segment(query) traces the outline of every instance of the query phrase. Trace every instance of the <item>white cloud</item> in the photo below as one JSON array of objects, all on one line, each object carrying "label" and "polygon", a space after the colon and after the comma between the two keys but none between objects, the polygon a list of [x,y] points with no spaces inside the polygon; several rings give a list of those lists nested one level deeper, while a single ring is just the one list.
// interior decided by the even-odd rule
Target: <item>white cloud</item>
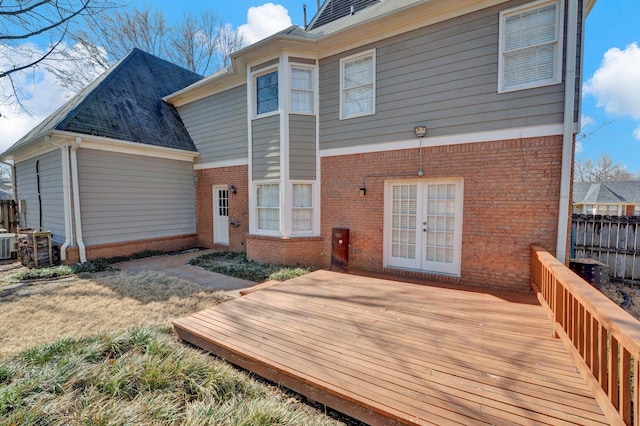
[{"label": "white cloud", "polygon": [[281,5],[275,4],[269,2],[257,7],[250,7],[247,13],[247,23],[239,27],[238,30],[250,44],[254,43],[288,27],[293,25],[287,9]]},{"label": "white cloud", "polygon": [[633,135],[635,139],[640,140],[640,125],[634,130]]},{"label": "white cloud", "polygon": [[[21,111],[15,102],[13,96],[13,89],[8,78],[4,78],[0,80],[0,126],[0,153],[3,152],[64,103],[73,93],[61,87],[54,75],[43,66],[12,74],[13,81],[20,94],[21,101],[28,112]],[[38,53],[38,48],[30,43],[13,49],[0,44],[0,68],[5,69],[9,63],[23,63],[20,52]],[[40,54],[45,53],[39,49]]]},{"label": "white cloud", "polygon": [[581,141],[580,140],[576,140],[575,145],[575,153],[579,153],[583,152],[583,145]]},{"label": "white cloud", "polygon": [[598,107],[604,107],[606,112],[620,115],[629,116],[635,119],[640,119],[640,49],[635,41],[623,50],[616,48],[609,49],[605,54],[599,69],[594,74],[584,85],[584,93],[592,95],[596,98]]},{"label": "white cloud", "polygon": [[589,127],[595,123],[595,121],[592,117],[582,114],[580,120],[580,126],[581,132],[583,132],[585,128]]}]

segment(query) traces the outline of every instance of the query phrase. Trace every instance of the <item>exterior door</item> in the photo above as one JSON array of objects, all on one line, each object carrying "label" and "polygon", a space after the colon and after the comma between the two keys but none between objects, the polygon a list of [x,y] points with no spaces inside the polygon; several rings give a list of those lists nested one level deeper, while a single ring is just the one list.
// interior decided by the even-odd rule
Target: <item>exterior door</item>
[{"label": "exterior door", "polygon": [[391,181],[386,183],[385,204],[385,266],[403,268],[450,275],[460,275],[462,215],[462,179],[452,180]]},{"label": "exterior door", "polygon": [[214,225],[213,240],[215,244],[228,245],[229,243],[229,195],[227,186],[213,186],[213,197]]}]

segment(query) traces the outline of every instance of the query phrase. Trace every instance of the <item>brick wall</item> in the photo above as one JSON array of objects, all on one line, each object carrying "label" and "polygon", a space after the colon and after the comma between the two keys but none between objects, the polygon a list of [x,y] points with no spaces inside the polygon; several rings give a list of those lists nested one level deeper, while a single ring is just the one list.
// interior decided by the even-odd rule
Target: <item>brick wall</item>
[{"label": "brick wall", "polygon": [[268,236],[246,235],[247,258],[262,263],[326,267],[330,258],[330,253],[325,250],[325,238],[321,237],[307,237],[285,238]]},{"label": "brick wall", "polygon": [[[212,169],[196,170],[196,220],[197,244],[202,247],[226,249],[233,251],[245,251],[245,235],[249,229],[248,200],[248,166],[234,166]],[[229,246],[218,246],[213,243],[213,195],[212,186],[217,185],[231,185],[235,186],[237,193],[232,195],[229,191],[229,220],[234,218],[240,223],[239,227],[229,226]]]},{"label": "brick wall", "polygon": [[[196,247],[196,234],[183,235],[131,241],[120,242],[90,246],[86,246],[86,255],[88,260],[99,258],[110,258],[118,256],[128,256],[148,250],[169,251],[186,249]],[[72,264],[79,262],[79,249],[76,247],[71,247],[67,249],[67,260],[63,263]]]},{"label": "brick wall", "polygon": [[[530,244],[537,244],[555,253],[561,166],[562,138],[558,136],[423,148],[423,179],[438,178],[464,178],[464,186],[461,278],[452,280],[462,284],[505,288],[527,292],[529,286]],[[330,233],[333,226],[350,228],[349,269],[390,272],[383,268],[383,243],[384,181],[390,179],[418,179],[418,149],[403,150],[322,158],[322,231],[326,252],[330,253]],[[359,196],[359,188],[366,177],[366,197]],[[425,275],[426,278],[438,278],[438,275]]]}]

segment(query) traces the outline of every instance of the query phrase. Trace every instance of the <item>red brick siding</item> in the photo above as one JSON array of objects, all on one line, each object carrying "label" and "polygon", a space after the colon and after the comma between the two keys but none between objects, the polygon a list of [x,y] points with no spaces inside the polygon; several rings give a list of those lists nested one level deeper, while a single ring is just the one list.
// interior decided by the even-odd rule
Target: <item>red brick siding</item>
[{"label": "red brick siding", "polygon": [[[530,245],[536,243],[555,253],[561,166],[562,138],[558,136],[432,147],[423,149],[423,179],[438,178],[464,178],[464,186],[461,278],[453,281],[465,284],[506,288],[525,291],[529,288]],[[321,233],[325,238],[325,252],[330,253],[330,233],[333,226],[350,228],[349,268],[373,271],[383,271],[383,241],[384,181],[391,179],[418,179],[418,149],[374,153],[329,157],[322,158],[322,188]],[[366,197],[359,196],[359,188],[366,176]],[[438,276],[425,275],[431,279]]]},{"label": "red brick siding", "polygon": [[[249,227],[248,202],[248,166],[234,166],[212,169],[196,170],[196,221],[197,243],[200,247],[227,249],[233,251],[245,251],[245,235],[248,231]],[[234,194],[229,193],[229,216],[230,220],[234,218],[240,223],[239,227],[229,226],[229,246],[218,246],[213,243],[213,192],[211,188],[215,185],[234,185],[238,193]]]},{"label": "red brick siding", "polygon": [[[147,250],[170,251],[192,248],[196,246],[196,234],[183,235],[131,241],[113,243],[90,246],[86,247],[86,255],[88,260],[99,258],[110,258],[118,256],[127,256]],[[67,248],[67,260],[63,263],[70,264],[79,262],[79,251],[77,247]]]},{"label": "red brick siding", "polygon": [[330,257],[330,253],[324,249],[325,243],[325,238],[321,237],[307,237],[285,238],[266,236],[246,235],[247,247],[247,258],[256,262],[276,264],[314,266],[323,267],[327,265],[326,259]]}]

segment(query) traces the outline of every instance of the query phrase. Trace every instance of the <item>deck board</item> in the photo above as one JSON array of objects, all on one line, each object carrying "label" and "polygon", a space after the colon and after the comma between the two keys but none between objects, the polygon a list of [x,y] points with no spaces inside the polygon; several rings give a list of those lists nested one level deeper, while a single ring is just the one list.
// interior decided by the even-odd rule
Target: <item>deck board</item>
[{"label": "deck board", "polygon": [[174,327],[181,338],[260,375],[363,421],[382,424],[498,424],[600,425],[609,424],[561,342],[553,338],[551,324],[534,296],[448,286],[429,286],[320,271],[287,282],[265,287],[235,300],[174,320]]}]

